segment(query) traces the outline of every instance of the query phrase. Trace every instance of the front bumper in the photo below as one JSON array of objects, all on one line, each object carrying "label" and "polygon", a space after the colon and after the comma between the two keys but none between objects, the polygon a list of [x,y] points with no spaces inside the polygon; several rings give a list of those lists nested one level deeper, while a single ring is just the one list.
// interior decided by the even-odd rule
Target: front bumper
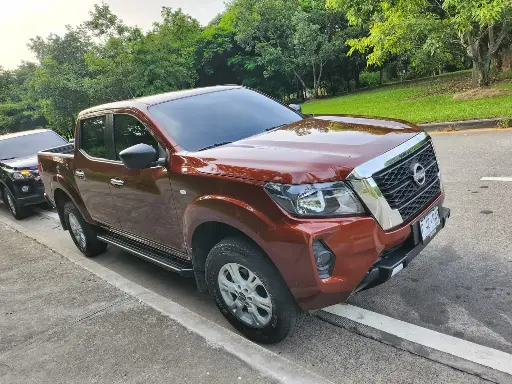
[{"label": "front bumper", "polygon": [[[44,196],[44,186],[42,183],[35,180],[28,180],[30,181],[17,182],[13,185],[15,197],[17,201],[20,206],[28,206],[40,204],[45,202],[46,200]],[[22,186],[28,186],[29,188],[28,192],[24,193],[22,190]]]},{"label": "front bumper", "polygon": [[[393,271],[400,266],[407,267],[410,263],[428,244],[421,242],[419,230],[419,223],[413,224],[413,233],[405,242],[390,252],[387,252],[378,259],[367,273],[362,281],[354,291],[354,293],[374,287],[388,281],[393,275]],[[440,206],[441,228],[444,228],[447,220],[450,216],[450,209]]]},{"label": "front bumper", "polygon": [[[277,266],[300,307],[304,310],[315,310],[336,304],[347,300],[349,296],[355,292],[381,284],[390,278],[394,267],[402,262],[405,266],[425,248],[419,237],[419,220],[438,205],[443,227],[450,213],[448,209],[442,207],[445,195],[441,195],[423,210],[421,214],[406,225],[390,231],[384,231],[373,217],[358,217],[306,222],[293,226],[289,224],[276,228],[279,238],[288,240],[275,242],[266,251]],[[320,278],[317,271],[312,246],[314,240],[321,240],[335,256],[335,262],[331,277],[324,279]]]}]

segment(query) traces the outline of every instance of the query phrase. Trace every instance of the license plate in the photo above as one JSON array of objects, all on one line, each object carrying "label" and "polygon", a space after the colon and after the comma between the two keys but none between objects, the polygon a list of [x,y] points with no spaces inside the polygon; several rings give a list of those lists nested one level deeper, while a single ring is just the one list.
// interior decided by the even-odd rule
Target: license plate
[{"label": "license plate", "polygon": [[439,213],[439,207],[435,207],[432,211],[427,214],[424,218],[420,220],[420,229],[422,237],[423,242],[424,242],[435,235],[441,223]]}]

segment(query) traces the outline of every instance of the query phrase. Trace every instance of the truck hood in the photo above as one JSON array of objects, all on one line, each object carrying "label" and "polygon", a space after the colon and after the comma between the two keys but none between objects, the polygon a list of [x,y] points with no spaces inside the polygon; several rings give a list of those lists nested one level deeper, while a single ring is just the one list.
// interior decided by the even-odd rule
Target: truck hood
[{"label": "truck hood", "polygon": [[248,179],[267,182],[271,181],[281,183],[297,184],[325,182],[345,179],[354,168],[392,149],[417,135],[421,131],[412,125],[401,121],[371,119],[359,117],[335,116],[322,116],[302,120],[273,131],[250,137],[221,147],[182,156],[182,171],[189,173],[196,172]]},{"label": "truck hood", "polygon": [[7,168],[15,170],[33,170],[37,169],[37,155],[28,156],[17,158],[5,160],[0,160],[0,164]]}]

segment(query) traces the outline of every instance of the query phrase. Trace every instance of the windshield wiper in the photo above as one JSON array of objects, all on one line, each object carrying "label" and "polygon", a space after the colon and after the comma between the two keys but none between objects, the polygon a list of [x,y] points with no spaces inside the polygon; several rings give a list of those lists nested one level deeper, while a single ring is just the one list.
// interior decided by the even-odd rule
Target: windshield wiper
[{"label": "windshield wiper", "polygon": [[203,148],[198,150],[199,151],[203,151],[209,149],[215,148],[221,146],[233,143],[231,141],[229,142],[223,142],[214,144]]},{"label": "windshield wiper", "polygon": [[7,160],[11,160],[17,158],[15,157],[12,157],[8,158],[4,158],[0,159],[0,161]]},{"label": "windshield wiper", "polygon": [[268,128],[264,131],[270,131],[275,130],[282,127],[288,125],[286,124],[283,124],[279,125],[269,128]]}]

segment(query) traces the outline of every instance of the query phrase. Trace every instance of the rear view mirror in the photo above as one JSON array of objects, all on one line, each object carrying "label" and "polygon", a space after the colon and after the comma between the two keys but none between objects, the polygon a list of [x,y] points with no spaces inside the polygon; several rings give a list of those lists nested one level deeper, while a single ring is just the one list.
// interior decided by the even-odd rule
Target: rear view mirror
[{"label": "rear view mirror", "polygon": [[133,146],[126,149],[119,153],[119,156],[124,165],[129,169],[143,169],[151,167],[153,163],[158,160],[158,153],[155,148],[146,144],[138,144]]},{"label": "rear view mirror", "polygon": [[300,105],[296,104],[290,104],[289,107],[297,112],[302,112],[302,109]]}]

